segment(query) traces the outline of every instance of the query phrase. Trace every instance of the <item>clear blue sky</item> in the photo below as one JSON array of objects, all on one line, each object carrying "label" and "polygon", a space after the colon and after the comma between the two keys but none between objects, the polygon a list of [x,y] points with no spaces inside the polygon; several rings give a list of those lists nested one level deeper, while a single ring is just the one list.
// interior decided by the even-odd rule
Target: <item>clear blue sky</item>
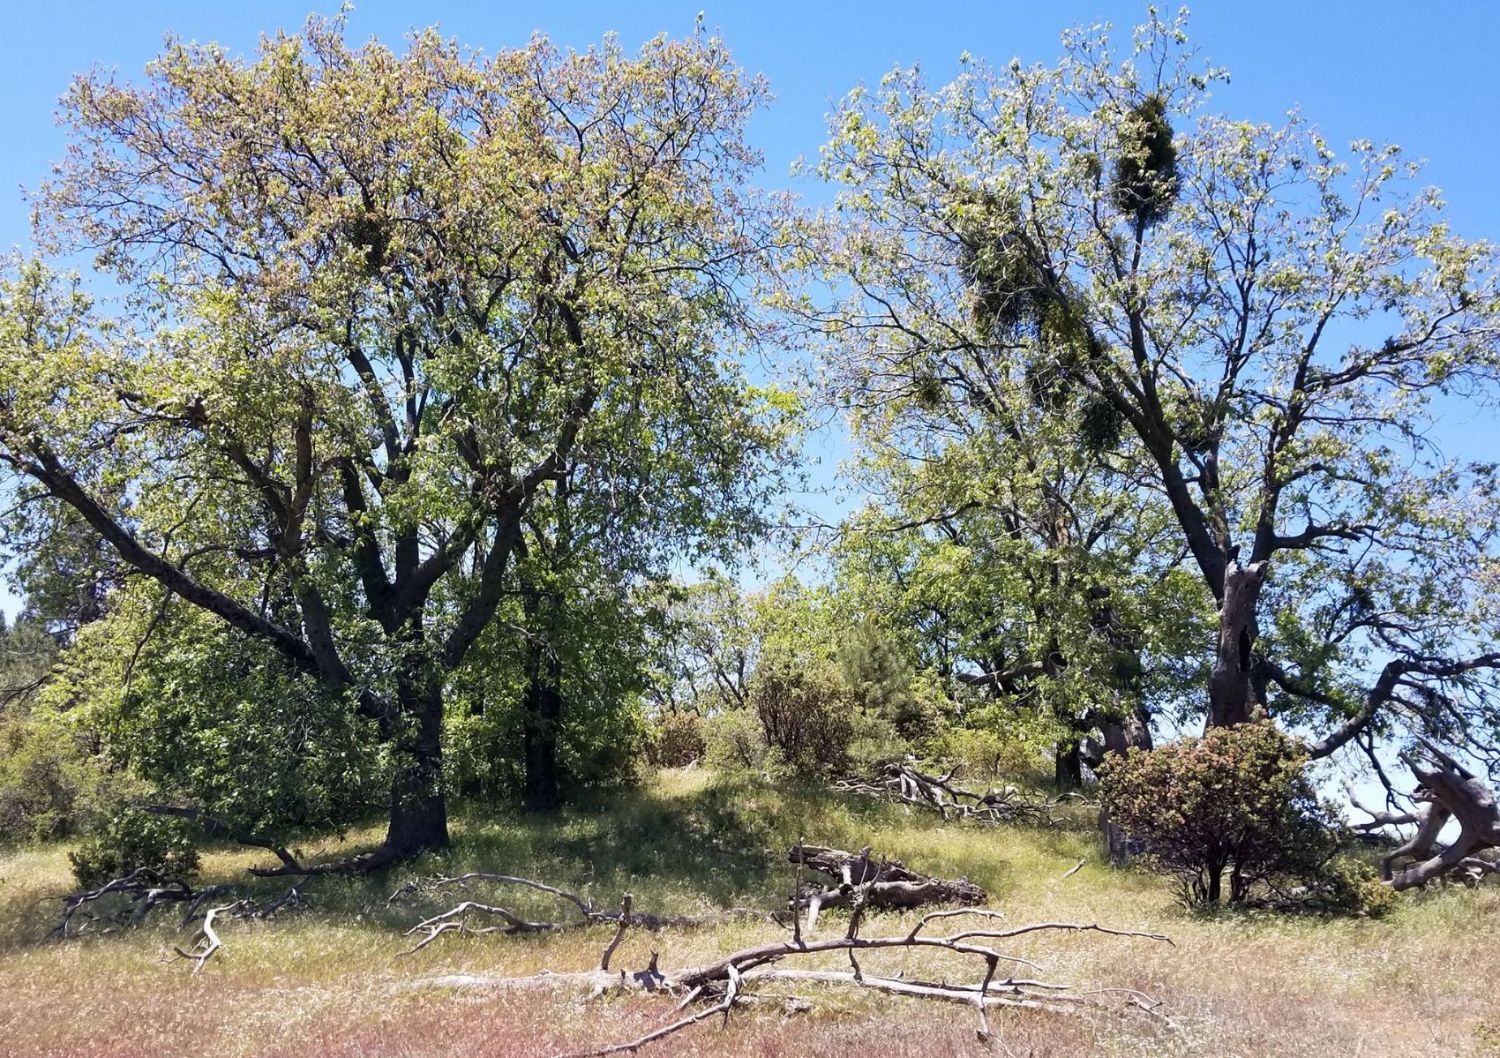
[{"label": "clear blue sky", "polygon": [[[1215,90],[1214,109],[1247,119],[1272,120],[1296,105],[1337,144],[1356,137],[1394,141],[1428,162],[1428,179],[1446,190],[1455,229],[1466,235],[1500,241],[1500,60],[1500,3],[1397,0],[1261,0],[1255,3],[1216,0],[1195,5],[1190,34],[1212,60],[1231,69],[1232,82]],[[614,29],[628,47],[659,32],[688,33],[701,9],[708,27],[720,31],[745,66],[768,77],[778,99],[753,132],[767,159],[766,182],[782,184],[793,159],[817,152],[829,103],[861,80],[873,81],[895,63],[921,62],[935,81],[947,80],[965,49],[998,65],[1016,56],[1028,63],[1056,58],[1059,30],[1074,23],[1109,19],[1125,32],[1145,14],[1145,3],[999,0],[989,2],[725,3],[640,0],[630,3],[515,3],[508,0],[433,0],[420,4],[362,0],[349,16],[351,34],[394,41],[408,30],[434,23],[469,45],[491,50],[520,43],[539,29],[562,45],[584,47]],[[179,0],[3,0],[0,14],[0,248],[28,244],[28,213],[20,188],[35,185],[63,149],[52,110],[72,74],[96,64],[136,77],[169,29],[186,38],[217,41],[232,50],[250,50],[260,32],[299,27],[310,9],[333,14],[337,5],[303,0],[235,4]],[[1500,455],[1500,428],[1487,413],[1453,431],[1471,456]],[[0,609],[16,605],[0,590]]]}]

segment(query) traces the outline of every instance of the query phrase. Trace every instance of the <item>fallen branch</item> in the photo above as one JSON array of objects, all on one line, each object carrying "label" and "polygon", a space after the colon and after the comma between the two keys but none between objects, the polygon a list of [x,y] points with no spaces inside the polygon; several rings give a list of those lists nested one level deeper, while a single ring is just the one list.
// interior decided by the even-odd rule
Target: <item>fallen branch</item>
[{"label": "fallen branch", "polygon": [[[1429,742],[1426,746],[1429,760],[1404,757],[1418,784],[1414,797],[1418,827],[1413,837],[1382,859],[1381,875],[1394,890],[1424,887],[1431,880],[1459,871],[1472,882],[1483,875],[1474,875],[1470,861],[1487,862],[1478,853],[1500,847],[1500,808],[1488,786],[1439,747]],[[1461,830],[1452,844],[1438,851],[1438,836],[1450,819],[1458,821]],[[1395,862],[1407,856],[1420,861],[1398,872],[1394,870]]]},{"label": "fallen branch", "polygon": [[1029,823],[1046,826],[1054,825],[1052,810],[1057,801],[1026,797],[1015,785],[997,790],[991,787],[981,793],[955,784],[956,766],[940,776],[923,772],[909,763],[886,764],[879,779],[849,778],[835,782],[834,788],[937,812],[945,820],[959,820],[991,825],[1010,823]]},{"label": "fallen branch", "polygon": [[[302,897],[297,887],[292,887],[264,906],[247,897],[223,906],[211,908],[206,912],[193,941],[198,947],[193,951],[185,951],[178,947],[172,948],[175,956],[195,962],[193,973],[197,974],[203,967],[224,945],[215,928],[215,920],[220,916],[267,920],[284,909],[302,906]],[[200,895],[195,907],[214,890],[226,890],[227,886],[216,886]],[[191,908],[183,923],[184,927],[191,920],[194,912]]]},{"label": "fallen branch", "polygon": [[229,914],[239,910],[246,901],[240,901],[235,903],[208,909],[194,941],[202,944],[196,951],[188,952],[176,946],[173,950],[177,957],[194,961],[193,973],[197,974],[209,959],[223,947],[222,941],[214,927],[214,919],[221,914]]},{"label": "fallen branch", "polygon": [[[1124,1009],[1141,1011],[1171,1025],[1160,1012],[1158,1000],[1129,988],[1098,988],[1078,991],[1065,984],[1031,977],[1035,963],[995,949],[994,942],[1045,932],[1084,932],[1170,943],[1166,936],[1149,932],[1115,929],[1094,923],[1047,922],[1002,929],[972,928],[939,935],[924,932],[931,923],[964,915],[993,921],[1000,913],[985,909],[958,909],[930,912],[904,935],[861,937],[863,900],[858,902],[846,935],[818,940],[778,940],[742,949],[711,962],[672,971],[661,971],[654,953],[645,971],[613,973],[604,966],[595,970],[517,978],[439,977],[407,986],[520,988],[545,987],[586,987],[593,996],[617,992],[682,995],[678,1011],[711,999],[710,1005],[634,1039],[574,1053],[564,1058],[595,1058],[634,1051],[717,1015],[725,1017],[745,998],[745,984],[816,984],[831,987],[862,988],[909,998],[964,1005],[976,1011],[980,1038],[992,1038],[988,1010],[1013,1008],[1071,1015],[1114,1009],[1107,1001],[1110,996],[1124,997]],[[975,961],[983,973],[972,983],[864,973],[855,955],[894,949],[943,951]],[[852,969],[787,968],[784,962],[841,952],[848,956]],[[1025,967],[1025,972],[1001,975],[997,968],[1003,963]]]},{"label": "fallen branch", "polygon": [[[154,869],[142,867],[97,887],[64,897],[61,919],[48,936],[63,940],[84,933],[92,926],[99,925],[93,932],[106,933],[137,924],[155,907],[166,902],[180,903],[194,901],[197,895],[190,885],[183,880],[164,876]],[[82,924],[75,927],[74,918],[81,919]]]},{"label": "fallen branch", "polygon": [[[569,921],[528,920],[497,904],[466,900],[445,911],[418,922],[404,932],[403,936],[424,935],[420,942],[399,954],[414,954],[445,935],[470,935],[534,933],[572,931],[603,924],[617,924],[616,944],[627,926],[637,926],[653,932],[668,928],[692,928],[719,924],[739,918],[767,917],[764,912],[749,908],[735,908],[703,915],[666,915],[632,910],[628,894],[618,911],[599,909],[578,894],[528,878],[479,872],[472,872],[457,876],[415,881],[395,890],[387,900],[388,907],[412,894],[468,885],[479,882],[502,886],[518,886],[546,893],[573,905],[579,912],[579,917]],[[498,925],[470,926],[471,915],[500,920]]]}]

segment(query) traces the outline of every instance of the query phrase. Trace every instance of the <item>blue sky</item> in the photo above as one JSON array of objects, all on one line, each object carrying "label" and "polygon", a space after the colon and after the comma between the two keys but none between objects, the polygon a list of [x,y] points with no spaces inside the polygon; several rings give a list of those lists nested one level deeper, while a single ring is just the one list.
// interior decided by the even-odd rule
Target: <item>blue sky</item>
[{"label": "blue sky", "polygon": [[[1453,227],[1467,236],[1500,240],[1500,82],[1494,47],[1500,36],[1500,4],[1479,1],[1415,3],[1410,0],[1217,2],[1195,5],[1190,35],[1213,61],[1230,69],[1233,80],[1214,92],[1213,109],[1251,120],[1272,120],[1297,106],[1336,144],[1358,137],[1394,141],[1428,162],[1427,179],[1446,190]],[[1145,13],[1145,3],[995,0],[989,3],[923,2],[713,4],[709,2],[529,3],[440,0],[419,4],[363,0],[348,17],[352,36],[395,40],[410,29],[434,23],[467,44],[489,50],[517,44],[539,29],[563,45],[584,47],[613,29],[629,47],[659,32],[688,33],[701,9],[748,69],[767,75],[778,99],[752,130],[767,159],[765,182],[785,186],[791,161],[818,149],[829,104],[861,80],[874,81],[895,63],[921,62],[935,81],[948,79],[964,49],[995,63],[1049,61],[1058,55],[1058,31],[1071,24],[1107,19],[1126,32]],[[98,65],[135,77],[159,48],[164,31],[249,51],[262,31],[298,27],[311,9],[333,14],[336,5],[302,0],[234,4],[180,0],[9,1],[0,5],[0,247],[27,246],[30,221],[21,186],[35,186],[62,152],[63,140],[52,119],[55,103],[73,73]],[[1472,457],[1500,454],[1500,425],[1486,412],[1451,431]],[[835,453],[836,441],[814,443],[812,455]],[[0,588],[0,609],[13,610],[16,602]],[[797,188],[814,199],[822,192],[806,183]]]}]

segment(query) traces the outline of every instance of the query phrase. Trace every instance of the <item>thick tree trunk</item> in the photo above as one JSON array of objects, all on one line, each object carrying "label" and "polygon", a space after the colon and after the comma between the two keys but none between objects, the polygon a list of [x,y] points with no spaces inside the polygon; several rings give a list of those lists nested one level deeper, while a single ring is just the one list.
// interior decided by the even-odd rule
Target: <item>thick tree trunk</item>
[{"label": "thick tree trunk", "polygon": [[442,740],[443,702],[440,687],[403,680],[399,689],[403,718],[410,727],[400,748],[397,769],[393,781],[389,825],[382,856],[391,859],[403,859],[424,851],[445,848],[449,843],[446,806],[443,788]]},{"label": "thick tree trunk", "polygon": [[524,803],[527,811],[550,811],[560,804],[560,781],[557,759],[558,739],[562,710],[562,698],[560,690],[561,666],[556,654],[544,643],[529,648],[545,656],[534,661],[525,699],[524,741],[525,787]]},{"label": "thick tree trunk", "polygon": [[[1099,725],[1106,754],[1124,757],[1131,749],[1148,750],[1153,749],[1153,740],[1150,729],[1149,715],[1143,707],[1138,707],[1121,719],[1105,717]],[[1107,806],[1100,805],[1099,823],[1105,837],[1110,862],[1117,865],[1123,863],[1129,856],[1128,835],[1110,819]]]},{"label": "thick tree trunk", "polygon": [[1224,592],[1219,614],[1219,630],[1216,654],[1209,682],[1210,702],[1208,725],[1212,727],[1237,725],[1254,719],[1257,705],[1252,675],[1254,668],[1254,649],[1258,632],[1257,617],[1258,601],[1268,567],[1265,562],[1256,562],[1244,567],[1232,561],[1225,572]]},{"label": "thick tree trunk", "polygon": [[1079,789],[1083,784],[1082,760],[1079,741],[1059,742],[1055,753],[1055,785],[1059,791],[1067,791]]}]

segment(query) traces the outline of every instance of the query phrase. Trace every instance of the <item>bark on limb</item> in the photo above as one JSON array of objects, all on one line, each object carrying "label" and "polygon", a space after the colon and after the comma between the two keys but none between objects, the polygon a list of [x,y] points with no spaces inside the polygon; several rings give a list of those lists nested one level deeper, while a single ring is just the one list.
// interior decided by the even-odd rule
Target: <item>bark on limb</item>
[{"label": "bark on limb", "polygon": [[[1370,827],[1414,823],[1418,826],[1414,835],[1382,859],[1381,876],[1396,891],[1424,887],[1428,882],[1448,875],[1473,884],[1495,870],[1482,852],[1500,847],[1500,809],[1489,786],[1440,748],[1428,742],[1427,759],[1405,758],[1418,784],[1413,797],[1417,805],[1411,813],[1374,813],[1355,802],[1355,807],[1373,816]],[[1449,820],[1457,820],[1461,832],[1450,846],[1441,849],[1437,839]],[[1405,858],[1417,861],[1398,871],[1394,865]]]},{"label": "bark on limb", "polygon": [[788,851],[788,860],[794,864],[808,867],[834,880],[834,887],[799,886],[793,911],[794,918],[802,907],[808,910],[807,923],[799,928],[810,932],[815,928],[819,913],[825,908],[859,905],[873,909],[899,909],[946,904],[969,906],[983,904],[988,896],[982,888],[964,879],[951,880],[934,878],[907,868],[899,862],[874,859],[868,847],[857,853],[799,843]]},{"label": "bark on limb", "polygon": [[[1125,1009],[1142,1011],[1171,1026],[1155,998],[1121,987],[1077,990],[1064,983],[1036,979],[1031,961],[996,950],[995,942],[1046,932],[1084,932],[1170,943],[1169,938],[1155,933],[1113,929],[1093,923],[1048,922],[1003,929],[974,928],[939,935],[926,932],[931,923],[965,915],[991,921],[999,914],[982,908],[930,912],[908,932],[892,936],[860,937],[861,920],[855,916],[846,935],[818,940],[778,940],[745,948],[707,963],[676,970],[661,971],[654,954],[648,968],[632,973],[595,970],[518,978],[436,977],[406,987],[571,988],[597,995],[625,993],[669,994],[684,997],[678,1012],[700,1002],[708,1005],[634,1039],[568,1054],[565,1058],[595,1058],[634,1051],[717,1015],[725,1018],[743,998],[746,984],[815,984],[831,988],[863,989],[915,999],[960,1005],[976,1011],[979,1037],[991,1038],[988,1011],[1001,1007],[1074,1015],[1119,1008],[1109,1000],[1116,997]],[[971,983],[862,972],[855,955],[882,950],[944,951],[972,961],[977,978]],[[841,952],[850,957],[851,969],[787,968],[785,962]],[[1001,964],[1023,969],[1001,974]]]}]

